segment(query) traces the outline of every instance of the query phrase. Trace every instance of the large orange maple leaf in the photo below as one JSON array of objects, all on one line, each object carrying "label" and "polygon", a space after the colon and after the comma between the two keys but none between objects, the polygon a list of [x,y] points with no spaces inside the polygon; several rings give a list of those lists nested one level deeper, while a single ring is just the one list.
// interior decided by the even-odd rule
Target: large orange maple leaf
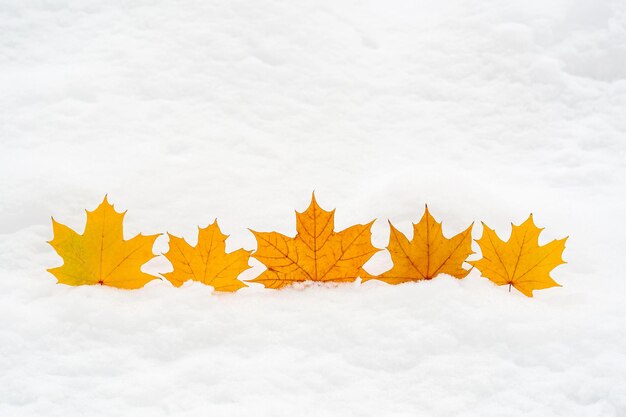
[{"label": "large orange maple leaf", "polygon": [[334,232],[334,211],[325,211],[317,203],[313,194],[309,207],[302,213],[296,212],[296,237],[292,238],[276,232],[252,232],[257,239],[258,249],[251,255],[267,266],[267,270],[251,281],[261,283],[268,288],[280,288],[298,282],[310,281],[331,282],[352,282],[359,276],[362,266],[379,250],[371,244],[371,226],[373,222],[352,226],[340,232]]},{"label": "large orange maple leaf", "polygon": [[511,236],[507,242],[502,241],[497,235],[495,231],[483,223],[483,236],[477,240],[482,252],[482,259],[468,262],[480,270],[482,275],[498,285],[509,285],[509,289],[513,286],[528,297],[533,297],[533,290],[561,286],[550,277],[550,271],[559,265],[564,263],[562,256],[567,238],[555,240],[543,246],[539,246],[538,242],[540,233],[543,229],[535,225],[531,214],[525,222],[518,226],[512,224]]},{"label": "large orange maple leaf", "polygon": [[442,273],[458,278],[464,278],[470,271],[463,268],[463,264],[469,255],[473,253],[471,246],[472,241],[471,232],[473,224],[462,232],[449,239],[443,235],[442,224],[434,219],[426,206],[424,214],[419,223],[413,224],[413,237],[411,241],[389,222],[391,231],[388,248],[394,264],[392,269],[377,276],[365,275],[362,280],[377,279],[392,284],[398,284],[411,281],[429,280]]}]

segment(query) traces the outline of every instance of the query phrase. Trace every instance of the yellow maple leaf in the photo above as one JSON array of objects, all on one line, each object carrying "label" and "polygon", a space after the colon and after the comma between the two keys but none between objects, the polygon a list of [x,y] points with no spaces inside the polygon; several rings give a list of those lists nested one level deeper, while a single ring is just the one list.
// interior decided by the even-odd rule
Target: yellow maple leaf
[{"label": "yellow maple leaf", "polygon": [[469,262],[480,270],[482,275],[498,285],[506,285],[513,286],[528,297],[532,297],[534,289],[542,289],[559,286],[550,276],[550,271],[559,265],[564,263],[562,256],[567,238],[553,241],[543,246],[539,246],[538,241],[542,229],[534,225],[532,213],[525,222],[518,226],[512,224],[511,236],[507,242],[502,241],[493,230],[483,223],[483,236],[477,241],[482,251],[482,259]]},{"label": "yellow maple leaf", "polygon": [[71,285],[92,285],[97,284],[129,289],[140,288],[150,281],[159,277],[142,272],[140,267],[155,256],[152,251],[153,245],[159,234],[144,236],[140,234],[129,240],[123,240],[123,219],[126,212],[120,213],[116,212],[105,196],[103,202],[93,211],[87,211],[87,220],[84,232],[81,236],[70,228],[52,219],[54,238],[48,242],[64,260],[64,264],[59,267],[48,269],[57,279],[59,283]]},{"label": "yellow maple leaf", "polygon": [[169,234],[169,250],[164,254],[174,267],[174,271],[162,275],[178,288],[186,281],[190,279],[212,286],[218,291],[233,292],[248,285],[236,278],[244,271],[250,268],[248,262],[251,251],[240,249],[227,254],[225,242],[228,236],[223,234],[216,221],[205,228],[198,228],[198,240],[196,246],[192,246],[183,239]]},{"label": "yellow maple leaf", "polygon": [[296,237],[292,238],[276,232],[252,232],[257,239],[258,249],[251,255],[267,266],[267,270],[250,282],[259,282],[269,288],[280,288],[296,282],[312,281],[331,282],[352,282],[358,277],[362,267],[378,249],[371,244],[371,222],[363,225],[355,225],[339,232],[334,232],[334,211],[324,211],[317,203],[313,194],[309,207],[302,213],[296,212]]},{"label": "yellow maple leaf", "polygon": [[442,230],[442,224],[434,219],[426,206],[424,214],[419,223],[413,224],[413,238],[410,242],[407,237],[397,229],[389,222],[391,231],[389,243],[387,248],[391,255],[393,263],[392,269],[378,276],[367,275],[363,277],[363,281],[377,279],[392,284],[398,284],[411,281],[429,280],[442,273],[459,278],[463,278],[470,272],[461,266],[472,252],[471,245],[472,241],[471,236],[472,224],[464,231],[449,239],[444,236]]}]

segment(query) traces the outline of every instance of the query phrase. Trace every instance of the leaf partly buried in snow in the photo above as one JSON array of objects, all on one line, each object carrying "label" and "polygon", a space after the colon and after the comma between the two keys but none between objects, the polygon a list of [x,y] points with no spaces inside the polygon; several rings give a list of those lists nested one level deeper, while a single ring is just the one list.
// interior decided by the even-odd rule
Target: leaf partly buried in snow
[{"label": "leaf partly buried in snow", "polygon": [[159,234],[144,236],[140,234],[129,240],[123,240],[123,220],[125,213],[117,213],[105,197],[102,203],[92,212],[87,211],[87,221],[84,233],[80,235],[68,227],[59,223],[52,219],[54,238],[49,242],[65,262],[62,266],[47,270],[57,277],[59,283],[71,285],[90,285],[97,284],[129,289],[139,288],[158,277],[141,272],[141,266],[155,256],[152,251],[153,245]]},{"label": "leaf partly buried in snow", "polygon": [[535,225],[531,214],[525,222],[518,226],[512,224],[512,232],[510,238],[507,242],[502,241],[493,230],[483,223],[483,236],[477,241],[482,251],[482,259],[469,262],[480,270],[482,275],[497,284],[513,286],[528,297],[533,297],[533,290],[561,286],[550,277],[550,271],[559,265],[564,263],[562,256],[567,238],[553,241],[543,246],[539,246],[538,241],[542,229]]},{"label": "leaf partly buried in snow", "polygon": [[162,275],[178,288],[189,279],[212,286],[218,291],[233,292],[247,285],[236,278],[244,271],[249,268],[248,262],[251,251],[240,249],[227,254],[225,242],[228,236],[222,234],[216,221],[205,228],[198,228],[198,241],[195,247],[187,243],[184,239],[168,234],[170,240],[168,252],[164,254],[174,267],[174,271]]},{"label": "leaf partly buried in snow", "polygon": [[363,280],[376,279],[392,284],[397,284],[410,281],[429,280],[442,273],[459,278],[463,278],[470,272],[462,266],[469,255],[473,253],[471,246],[471,225],[464,231],[449,239],[444,236],[442,230],[442,225],[433,218],[426,207],[425,212],[419,223],[413,224],[413,237],[411,241],[389,222],[391,231],[388,249],[391,255],[393,263],[392,269],[378,276],[365,275]]},{"label": "leaf partly buried in snow", "polygon": [[320,208],[313,195],[309,206],[304,213],[296,213],[296,237],[292,238],[276,232],[252,232],[256,237],[258,248],[252,256],[267,266],[267,270],[250,282],[259,282],[269,288],[280,288],[296,282],[312,281],[331,282],[352,282],[360,275],[362,265],[379,250],[371,245],[371,226],[373,222],[363,225],[355,225],[339,232],[334,232],[334,210],[329,212]]}]

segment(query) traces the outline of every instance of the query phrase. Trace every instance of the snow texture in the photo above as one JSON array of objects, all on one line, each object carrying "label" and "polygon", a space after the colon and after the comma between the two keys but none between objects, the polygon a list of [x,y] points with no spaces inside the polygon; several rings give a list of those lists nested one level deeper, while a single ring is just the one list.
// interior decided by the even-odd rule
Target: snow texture
[{"label": "snow texture", "polygon": [[[458,416],[617,417],[626,415],[626,283],[623,276],[626,226],[626,2],[615,0],[495,1],[198,1],[0,0],[0,416],[36,416]],[[475,269],[464,281],[442,276],[430,282],[390,286],[379,282],[270,291],[254,285],[233,295],[213,295],[211,288],[195,283],[177,289],[158,279],[139,291],[58,285],[46,269],[62,263],[47,242],[52,236],[50,216],[82,232],[86,209],[94,209],[105,194],[126,214],[126,236],[169,231],[194,241],[197,228],[218,218],[230,248],[255,249],[255,240],[246,228],[295,234],[294,209],[305,209],[313,189],[323,208],[336,208],[337,229],[376,218],[372,241],[381,248],[387,244],[389,218],[406,234],[422,214],[425,202],[450,236],[475,221],[474,238],[480,237],[482,220],[508,238],[511,220],[519,224],[533,211],[544,242],[569,235],[565,260],[552,274],[563,287],[536,292],[533,300],[488,282]],[[377,274],[392,265],[388,254],[380,252],[365,266]],[[160,256],[144,267],[150,273],[166,272],[171,266]],[[255,261],[242,277],[251,279],[264,269]],[[167,236],[158,238],[155,252],[167,251]]]}]

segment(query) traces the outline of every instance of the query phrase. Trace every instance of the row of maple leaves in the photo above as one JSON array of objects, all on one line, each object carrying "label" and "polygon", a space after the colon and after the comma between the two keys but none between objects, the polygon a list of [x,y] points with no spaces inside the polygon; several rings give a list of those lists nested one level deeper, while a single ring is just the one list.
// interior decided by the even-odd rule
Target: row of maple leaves
[{"label": "row of maple leaves", "polygon": [[[364,281],[375,279],[392,284],[431,279],[442,273],[461,279],[470,272],[463,265],[467,262],[496,284],[512,286],[531,298],[533,290],[559,286],[550,276],[550,271],[563,262],[562,256],[566,239],[555,240],[543,246],[537,244],[541,230],[534,224],[532,215],[519,226],[513,225],[510,239],[506,242],[500,239],[495,232],[483,223],[483,236],[477,240],[482,253],[482,260],[466,261],[472,250],[471,226],[449,239],[443,235],[441,226],[426,209],[419,223],[415,223],[412,241],[390,223],[391,234],[388,247],[393,263],[390,270],[374,277],[362,267],[378,250],[371,244],[371,227],[373,223],[355,225],[338,232],[334,232],[334,211],[325,211],[317,203],[313,194],[309,207],[302,213],[296,212],[296,236],[292,238],[277,232],[253,232],[258,244],[255,252],[240,249],[226,254],[225,242],[228,237],[222,233],[216,221],[205,228],[199,228],[197,246],[192,246],[183,239],[169,234],[169,250],[163,255],[173,264],[173,271],[161,274],[177,288],[190,279],[212,286],[218,291],[234,292],[247,285],[237,277],[249,267],[250,255],[263,263],[267,269],[252,281],[276,289],[298,282],[312,281],[331,282],[351,282],[360,277]],[[123,238],[123,213],[116,212],[106,197],[95,211],[87,212],[87,221],[83,235],[52,219],[54,238],[49,242],[64,261],[64,265],[48,270],[62,283],[72,285],[86,285],[99,284],[128,289],[140,288],[157,277],[141,271],[141,266],[154,257],[152,247],[159,234],[145,236],[140,234],[129,240]]]}]

